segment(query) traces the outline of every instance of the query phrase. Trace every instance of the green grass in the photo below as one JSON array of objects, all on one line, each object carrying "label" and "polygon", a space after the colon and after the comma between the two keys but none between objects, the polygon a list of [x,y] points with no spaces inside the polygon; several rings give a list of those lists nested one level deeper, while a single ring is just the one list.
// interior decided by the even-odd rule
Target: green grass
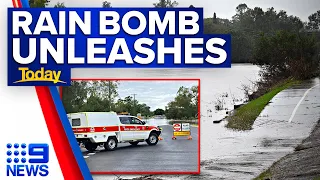
[{"label": "green grass", "polygon": [[264,108],[274,96],[284,89],[286,89],[294,84],[299,83],[299,81],[292,80],[288,80],[270,89],[270,91],[262,96],[254,100],[249,102],[243,106],[238,109],[233,116],[231,116],[226,127],[229,128],[237,130],[251,130],[254,122]]},{"label": "green grass", "polygon": [[259,175],[259,176],[253,179],[254,180],[264,180],[269,178],[270,180],[272,176],[270,170],[269,169],[267,170]]}]

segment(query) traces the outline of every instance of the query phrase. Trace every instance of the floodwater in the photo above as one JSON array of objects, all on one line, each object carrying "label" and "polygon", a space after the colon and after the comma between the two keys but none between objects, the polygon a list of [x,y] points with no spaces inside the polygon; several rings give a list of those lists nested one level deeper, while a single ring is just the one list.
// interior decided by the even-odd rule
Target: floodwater
[{"label": "floodwater", "polygon": [[[301,105],[303,109],[299,108],[293,121],[289,124],[288,120],[295,106],[304,94],[307,89],[320,82],[318,80],[306,83],[301,86],[281,92],[274,98],[274,102],[267,106],[255,123],[252,131],[240,132],[233,131],[225,128],[226,122],[222,121],[219,125],[212,122],[224,118],[227,110],[232,110],[234,104],[240,103],[244,98],[244,94],[241,89],[243,84],[248,85],[257,80],[259,68],[252,65],[247,65],[240,64],[233,65],[231,69],[119,69],[100,69],[95,69],[93,72],[88,69],[77,69],[73,70],[72,74],[74,78],[88,77],[97,78],[101,77],[110,78],[200,78],[201,114],[200,128],[201,134],[201,176],[158,176],[164,179],[252,179],[281,157],[293,151],[293,149],[303,138],[307,137],[313,126],[320,116],[320,88],[318,87],[311,90],[309,94]],[[222,105],[225,110],[221,111],[215,111],[216,104]],[[162,120],[158,126],[168,121]],[[148,123],[157,123],[156,120],[152,120]]]},{"label": "floodwater", "polygon": [[[202,136],[201,147],[205,147],[202,152],[203,157],[202,168],[212,178],[239,179],[250,179],[257,176],[274,162],[280,158],[293,151],[294,147],[298,145],[302,140],[308,136],[313,127],[320,117],[320,86],[316,86],[319,84],[319,78],[283,91],[276,95],[269,105],[267,106],[254,123],[253,130],[244,132],[236,132],[223,128],[226,122],[212,126],[210,118],[205,117],[201,119],[202,124],[201,133]],[[289,121],[294,109],[307,90],[316,85],[305,97],[297,110],[291,122]]]},{"label": "floodwater", "polygon": [[143,121],[147,122],[145,123],[149,125],[158,126],[169,125],[169,121],[166,119],[143,119]]}]

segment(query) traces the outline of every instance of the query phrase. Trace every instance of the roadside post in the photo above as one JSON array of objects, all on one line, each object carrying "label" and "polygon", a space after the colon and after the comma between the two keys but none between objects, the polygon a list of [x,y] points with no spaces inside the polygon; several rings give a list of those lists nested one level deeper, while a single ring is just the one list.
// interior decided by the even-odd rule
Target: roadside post
[{"label": "roadside post", "polygon": [[190,125],[189,123],[174,123],[173,126],[173,135],[172,140],[176,140],[177,138],[177,136],[188,136],[188,140],[192,140]]}]

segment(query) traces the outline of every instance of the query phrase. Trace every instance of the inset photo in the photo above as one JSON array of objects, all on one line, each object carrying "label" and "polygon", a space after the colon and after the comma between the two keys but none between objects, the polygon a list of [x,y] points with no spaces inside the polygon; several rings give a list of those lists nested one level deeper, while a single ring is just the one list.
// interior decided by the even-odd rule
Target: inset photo
[{"label": "inset photo", "polygon": [[199,174],[200,172],[200,96],[200,79],[105,79],[101,80],[81,79],[76,79],[71,81],[71,86],[61,88],[60,91],[62,100],[71,126],[84,158],[92,174]]}]

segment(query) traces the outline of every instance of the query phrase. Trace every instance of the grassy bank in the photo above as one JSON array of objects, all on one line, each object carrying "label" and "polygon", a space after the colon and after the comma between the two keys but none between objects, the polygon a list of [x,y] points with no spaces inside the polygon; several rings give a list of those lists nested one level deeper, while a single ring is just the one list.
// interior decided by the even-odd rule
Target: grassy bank
[{"label": "grassy bank", "polygon": [[[271,168],[275,165],[273,164],[272,166],[265,171],[261,173],[258,177],[257,177],[252,180],[271,180],[273,176],[272,177]],[[318,178],[314,178],[313,180],[320,180],[320,177],[316,177]]]},{"label": "grassy bank", "polygon": [[262,173],[257,177],[252,180],[263,180],[270,179],[272,176],[269,168],[268,170],[267,170]]},{"label": "grassy bank", "polygon": [[258,98],[249,102],[245,105],[239,108],[235,113],[235,114],[230,117],[228,123],[226,127],[231,128],[237,130],[251,130],[254,122],[264,108],[274,96],[284,89],[286,89],[294,84],[299,83],[299,81],[291,80],[289,80],[275,86],[269,90],[269,92]]}]

